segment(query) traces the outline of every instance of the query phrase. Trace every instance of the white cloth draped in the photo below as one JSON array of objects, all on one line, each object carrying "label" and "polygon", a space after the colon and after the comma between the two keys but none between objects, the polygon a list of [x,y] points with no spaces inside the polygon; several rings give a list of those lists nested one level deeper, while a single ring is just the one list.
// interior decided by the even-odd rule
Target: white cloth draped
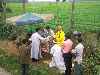
[{"label": "white cloth draped", "polygon": [[59,69],[61,71],[65,71],[65,66],[63,56],[61,51],[61,47],[56,44],[51,48],[50,54],[52,54],[53,55],[52,60],[49,65],[49,67],[55,67]]}]

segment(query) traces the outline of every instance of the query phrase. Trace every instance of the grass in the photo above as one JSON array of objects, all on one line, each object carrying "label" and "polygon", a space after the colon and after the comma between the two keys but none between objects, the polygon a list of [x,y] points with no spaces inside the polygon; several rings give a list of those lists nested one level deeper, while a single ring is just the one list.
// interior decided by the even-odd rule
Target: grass
[{"label": "grass", "polygon": [[8,53],[6,52],[2,49],[0,49],[0,66],[4,68],[6,69],[4,70],[6,70],[12,74],[15,75],[19,75],[20,71],[20,65],[16,63],[17,61],[15,56],[10,55],[6,54]]},{"label": "grass", "polygon": [[[100,20],[99,22],[100,16],[100,8],[99,10],[100,6],[100,2],[82,2],[80,3],[76,3],[75,8],[75,26],[74,26],[75,28],[73,29],[78,30],[83,32],[87,31],[91,31],[100,30]],[[67,3],[29,3],[31,4],[26,4],[26,12],[42,13],[51,13],[55,15],[55,18],[50,21],[51,22],[45,23],[51,26],[53,28],[58,24],[56,23],[61,23],[59,24],[63,25],[64,30],[66,31],[70,30],[70,20],[71,16],[70,18],[71,14],[71,4]],[[8,7],[10,7],[11,8],[13,12],[12,13],[8,13],[7,16],[8,17],[22,14],[22,4],[20,3],[8,3]]]},{"label": "grass", "polygon": [[[2,49],[0,49],[0,67],[2,67],[13,75],[20,75],[21,73],[21,66],[18,62],[17,57],[14,55],[9,55],[7,51],[6,53],[6,50]],[[36,64],[38,65],[34,64],[36,65],[29,64],[29,75],[60,75],[58,71],[59,70],[54,69],[56,68],[50,69],[47,64],[39,63],[41,64]]]}]

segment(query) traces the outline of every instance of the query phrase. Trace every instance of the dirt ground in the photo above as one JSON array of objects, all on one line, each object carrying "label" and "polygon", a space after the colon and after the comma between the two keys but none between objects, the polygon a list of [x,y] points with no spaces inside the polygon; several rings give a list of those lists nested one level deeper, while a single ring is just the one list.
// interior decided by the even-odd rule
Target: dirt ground
[{"label": "dirt ground", "polygon": [[11,74],[7,72],[2,68],[0,68],[0,75],[11,75]]},{"label": "dirt ground", "polygon": [[[0,48],[4,49],[7,53],[11,55],[12,54],[17,55],[18,53],[18,49],[16,47],[16,43],[15,45],[14,41],[10,41],[6,40],[4,41],[0,41]],[[48,57],[47,59],[47,54],[46,54],[41,62],[47,64],[49,64],[50,60],[51,61]]]},{"label": "dirt ground", "polygon": [[13,41],[9,41],[5,40],[7,41],[0,41],[0,48],[1,48],[7,51],[8,53],[13,54],[17,54],[17,52],[16,43],[15,45]]}]

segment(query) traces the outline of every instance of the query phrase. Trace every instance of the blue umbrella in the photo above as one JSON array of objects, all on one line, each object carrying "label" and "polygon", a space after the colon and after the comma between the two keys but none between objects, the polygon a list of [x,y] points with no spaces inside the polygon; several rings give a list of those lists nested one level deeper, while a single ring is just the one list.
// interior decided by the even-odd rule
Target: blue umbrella
[{"label": "blue umbrella", "polygon": [[31,13],[27,13],[25,14],[20,18],[16,21],[15,20],[16,25],[21,26],[19,25],[23,25],[32,24],[43,23],[44,21],[41,17],[34,15]]},{"label": "blue umbrella", "polygon": [[54,15],[52,14],[44,14],[30,13],[25,13],[25,14],[11,17],[6,19],[7,24],[8,23],[13,23],[11,24],[19,26],[22,25],[27,25],[40,23],[47,22],[51,20],[53,17],[54,19]]}]

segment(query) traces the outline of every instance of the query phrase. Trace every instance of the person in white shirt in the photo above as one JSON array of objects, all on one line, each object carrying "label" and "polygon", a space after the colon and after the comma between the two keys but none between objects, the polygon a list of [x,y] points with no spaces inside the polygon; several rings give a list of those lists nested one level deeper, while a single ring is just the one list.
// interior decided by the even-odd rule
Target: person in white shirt
[{"label": "person in white shirt", "polygon": [[33,33],[29,40],[32,41],[31,47],[32,45],[31,50],[31,57],[33,62],[38,60],[40,60],[38,59],[42,57],[41,52],[39,46],[40,48],[40,42],[42,39],[42,41],[47,39],[42,37],[40,37],[42,36],[38,33],[40,29],[38,28],[37,28],[35,33]]},{"label": "person in white shirt", "polygon": [[78,39],[78,43],[75,48],[76,49],[71,50],[73,51],[71,52],[75,54],[75,60],[74,58],[75,64],[75,75],[82,75],[82,65],[83,53],[84,47],[82,43],[82,39],[80,38]]},{"label": "person in white shirt", "polygon": [[83,63],[82,62],[83,53],[84,47],[82,43],[82,39],[80,39],[82,38],[78,39],[78,43],[74,50],[73,49],[73,53],[75,53],[75,57],[76,55],[75,60],[78,64],[79,64]]}]

